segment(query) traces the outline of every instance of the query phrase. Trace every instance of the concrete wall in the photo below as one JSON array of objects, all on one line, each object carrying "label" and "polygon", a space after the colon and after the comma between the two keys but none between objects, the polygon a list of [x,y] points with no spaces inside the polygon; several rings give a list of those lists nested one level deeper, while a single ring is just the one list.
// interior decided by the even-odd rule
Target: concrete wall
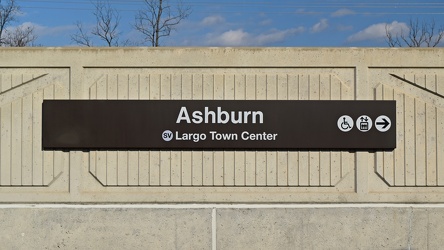
[{"label": "concrete wall", "polygon": [[[155,248],[210,249],[254,249],[385,248],[389,249],[426,248],[443,245],[441,239],[444,209],[438,204],[444,202],[444,49],[258,48],[164,48],[104,49],[53,48],[19,49],[1,48],[0,55],[0,201],[5,204],[0,210],[0,220],[14,229],[1,232],[0,240],[12,248],[27,249],[32,245],[55,248],[64,242],[66,247],[118,248],[119,243],[132,247],[151,246]],[[44,99],[154,99],[285,100],[397,100],[397,148],[392,152],[299,152],[161,151],[131,151],[53,152],[41,150],[41,104]]]}]

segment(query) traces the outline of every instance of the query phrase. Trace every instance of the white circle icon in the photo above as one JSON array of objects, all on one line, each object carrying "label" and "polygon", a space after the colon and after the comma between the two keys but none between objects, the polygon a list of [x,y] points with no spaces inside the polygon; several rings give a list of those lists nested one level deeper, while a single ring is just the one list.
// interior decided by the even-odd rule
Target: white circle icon
[{"label": "white circle icon", "polygon": [[353,120],[350,116],[346,115],[343,115],[338,119],[337,124],[338,128],[343,132],[347,132],[351,130],[353,128],[354,124]]},{"label": "white circle icon", "polygon": [[375,126],[377,130],[381,132],[385,132],[389,130],[391,127],[391,122],[390,118],[384,115],[382,115],[377,118],[376,118],[375,122]]},{"label": "white circle icon", "polygon": [[173,133],[169,130],[165,130],[162,134],[162,138],[163,140],[168,142],[172,140],[173,138]]},{"label": "white circle icon", "polygon": [[361,115],[356,121],[356,125],[358,129],[362,132],[366,132],[370,130],[371,129],[373,125],[372,121],[370,117],[366,115]]}]

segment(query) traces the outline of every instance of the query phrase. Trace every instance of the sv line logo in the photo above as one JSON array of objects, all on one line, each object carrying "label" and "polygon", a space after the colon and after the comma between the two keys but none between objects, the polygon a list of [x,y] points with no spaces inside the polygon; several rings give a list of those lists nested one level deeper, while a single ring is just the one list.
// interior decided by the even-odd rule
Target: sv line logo
[{"label": "sv line logo", "polygon": [[162,134],[162,136],[163,140],[168,142],[172,140],[173,138],[173,133],[169,130],[165,130]]}]

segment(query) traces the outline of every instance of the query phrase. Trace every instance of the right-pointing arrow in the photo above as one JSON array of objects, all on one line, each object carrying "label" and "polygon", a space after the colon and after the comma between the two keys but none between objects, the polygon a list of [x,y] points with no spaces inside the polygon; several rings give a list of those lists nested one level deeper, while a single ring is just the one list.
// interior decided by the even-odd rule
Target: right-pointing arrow
[{"label": "right-pointing arrow", "polygon": [[380,115],[375,121],[376,129],[381,132],[385,132],[389,130],[391,126],[391,119],[384,115]]},{"label": "right-pointing arrow", "polygon": [[389,124],[390,126],[390,122],[388,121],[384,118],[383,117],[383,122],[376,122],[376,125],[383,125],[382,129],[385,129]]}]

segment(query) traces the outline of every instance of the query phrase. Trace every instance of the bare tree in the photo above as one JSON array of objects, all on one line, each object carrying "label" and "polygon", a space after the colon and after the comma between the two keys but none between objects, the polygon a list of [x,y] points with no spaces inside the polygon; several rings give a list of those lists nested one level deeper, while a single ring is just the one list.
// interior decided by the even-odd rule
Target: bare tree
[{"label": "bare tree", "polygon": [[407,31],[403,29],[397,32],[388,25],[387,24],[385,28],[386,32],[386,40],[387,44],[391,47],[405,47],[403,46],[412,47],[435,47],[439,45],[444,35],[444,26],[436,27],[435,19],[429,22],[424,22],[420,23],[418,19],[414,20],[411,19],[409,22]]},{"label": "bare tree", "polygon": [[[76,24],[77,26],[77,33],[71,36],[71,40],[77,44],[85,46],[93,46],[92,37],[94,36],[98,38],[105,43],[109,47],[115,46],[119,46],[119,37],[121,34],[118,30],[120,23],[121,18],[117,10],[112,7],[109,1],[98,0],[93,3],[95,9],[93,13],[96,18],[96,23],[90,32],[86,31],[82,23],[78,21]],[[123,43],[124,45],[127,41]]]},{"label": "bare tree", "polygon": [[12,47],[21,47],[34,46],[34,42],[37,38],[37,37],[34,32],[34,27],[30,26],[27,27],[19,26],[17,27],[11,31],[6,31],[5,34],[4,44],[7,46]]},{"label": "bare tree", "polygon": [[76,22],[77,30],[76,34],[71,35],[71,40],[77,44],[80,45],[84,46],[91,47],[93,46],[92,39],[90,35],[88,33],[84,28],[82,23],[79,21]]},{"label": "bare tree", "polygon": [[144,8],[136,13],[134,28],[143,34],[145,42],[149,43],[151,46],[156,47],[160,46],[160,39],[170,35],[172,30],[184,19],[190,15],[191,11],[189,7],[185,6],[179,1],[175,9],[167,0],[144,0]]},{"label": "bare tree", "polygon": [[19,11],[19,6],[16,5],[16,1],[15,0],[11,0],[3,1],[3,4],[1,0],[0,1],[0,44],[1,46],[4,42],[3,37],[7,27],[10,23],[16,20],[16,15]]}]

